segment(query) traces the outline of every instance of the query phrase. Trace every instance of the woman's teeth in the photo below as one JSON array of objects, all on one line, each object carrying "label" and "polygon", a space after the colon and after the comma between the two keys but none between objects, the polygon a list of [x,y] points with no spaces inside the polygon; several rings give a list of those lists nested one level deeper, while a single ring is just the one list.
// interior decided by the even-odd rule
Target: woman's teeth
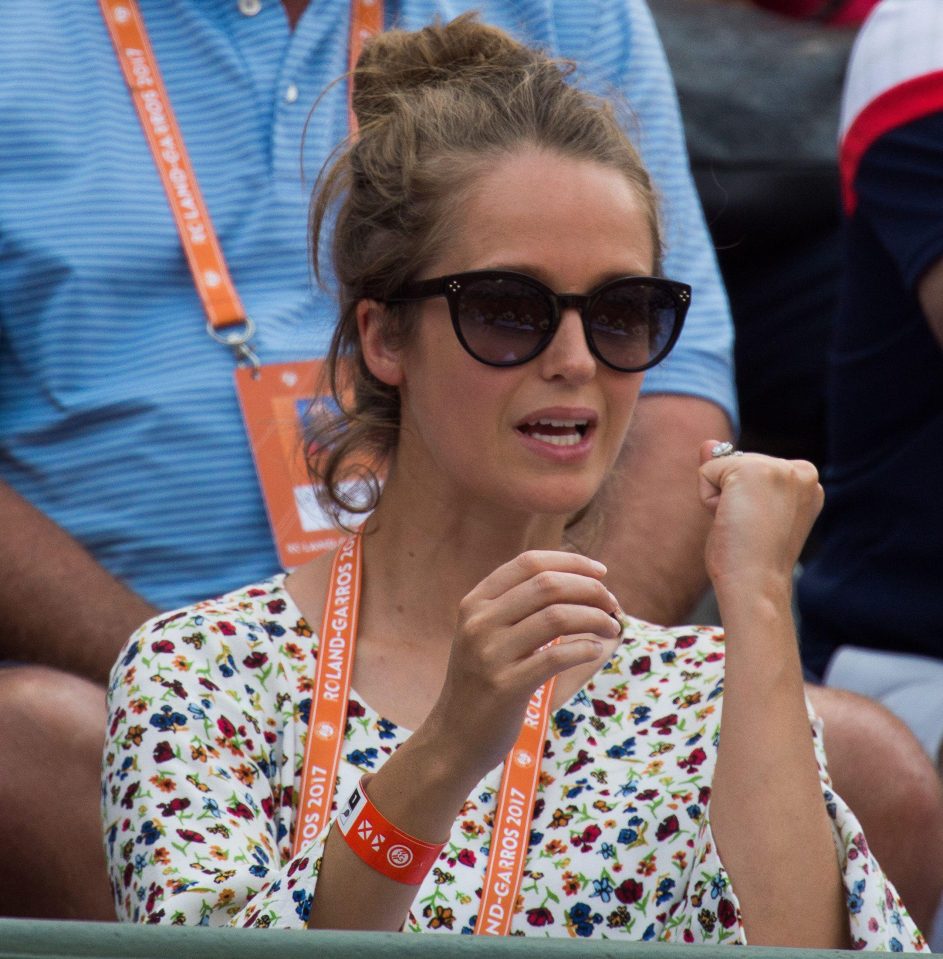
[{"label": "woman's teeth", "polygon": [[577,445],[582,439],[586,432],[588,425],[587,421],[576,420],[542,419],[532,423],[526,424],[522,429],[534,438],[551,445],[566,446]]}]

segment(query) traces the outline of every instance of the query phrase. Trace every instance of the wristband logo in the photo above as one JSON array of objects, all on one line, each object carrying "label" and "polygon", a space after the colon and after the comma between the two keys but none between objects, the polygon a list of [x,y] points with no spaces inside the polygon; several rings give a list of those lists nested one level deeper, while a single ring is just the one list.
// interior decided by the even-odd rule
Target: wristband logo
[{"label": "wristband logo", "polygon": [[397,844],[390,847],[387,853],[387,859],[390,864],[397,868],[407,868],[413,861],[413,852],[405,846],[400,844]]},{"label": "wristband logo", "polygon": [[320,739],[325,740],[329,740],[333,738],[335,734],[335,726],[329,722],[325,721],[318,724],[315,730],[315,735]]}]

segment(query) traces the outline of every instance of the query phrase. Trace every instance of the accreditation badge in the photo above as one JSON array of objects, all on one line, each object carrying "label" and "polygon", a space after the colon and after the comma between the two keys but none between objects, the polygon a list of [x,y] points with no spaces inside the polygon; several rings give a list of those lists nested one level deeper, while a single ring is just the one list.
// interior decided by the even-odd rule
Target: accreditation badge
[{"label": "accreditation badge", "polygon": [[[297,567],[318,554],[336,549],[350,534],[336,528],[317,502],[314,485],[308,474],[305,459],[304,427],[313,403],[323,361],[310,360],[297,362],[238,367],[235,374],[236,387],[248,438],[280,563],[286,571]],[[331,402],[330,397],[324,396],[323,402]]]}]

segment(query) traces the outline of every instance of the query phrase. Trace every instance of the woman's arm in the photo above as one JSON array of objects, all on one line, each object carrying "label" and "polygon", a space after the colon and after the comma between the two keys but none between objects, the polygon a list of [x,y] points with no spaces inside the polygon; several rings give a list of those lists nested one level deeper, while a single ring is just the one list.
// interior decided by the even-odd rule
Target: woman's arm
[{"label": "woman's arm", "polygon": [[711,443],[702,447],[701,496],[715,516],[707,546],[707,562],[726,632],[726,673],[719,749],[710,813],[714,837],[740,903],[749,943],[824,948],[848,948],[849,939],[845,897],[833,833],[822,792],[806,708],[796,636],[791,614],[792,567],[823,500],[813,465],[755,456],[710,458]]},{"label": "woman's arm", "polygon": [[[556,674],[598,658],[603,645],[586,634],[613,640],[621,629],[611,614],[619,606],[600,580],[606,571],[603,565],[573,553],[530,551],[501,566],[474,589],[462,602],[443,691],[427,719],[368,782],[367,794],[379,811],[402,831],[427,842],[443,841],[476,782],[503,760],[519,733],[528,701],[536,688]],[[353,853],[335,826],[328,837],[309,922],[311,928],[394,930],[402,928],[417,887],[401,884],[368,867]],[[557,636],[576,637],[544,649]]]}]

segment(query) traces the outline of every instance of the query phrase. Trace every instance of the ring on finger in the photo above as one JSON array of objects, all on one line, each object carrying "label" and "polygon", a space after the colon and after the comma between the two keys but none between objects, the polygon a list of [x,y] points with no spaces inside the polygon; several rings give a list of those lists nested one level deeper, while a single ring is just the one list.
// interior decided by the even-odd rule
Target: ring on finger
[{"label": "ring on finger", "polygon": [[732,443],[724,441],[714,445],[711,451],[712,458],[722,458],[728,456],[743,456],[743,451],[735,449]]}]

